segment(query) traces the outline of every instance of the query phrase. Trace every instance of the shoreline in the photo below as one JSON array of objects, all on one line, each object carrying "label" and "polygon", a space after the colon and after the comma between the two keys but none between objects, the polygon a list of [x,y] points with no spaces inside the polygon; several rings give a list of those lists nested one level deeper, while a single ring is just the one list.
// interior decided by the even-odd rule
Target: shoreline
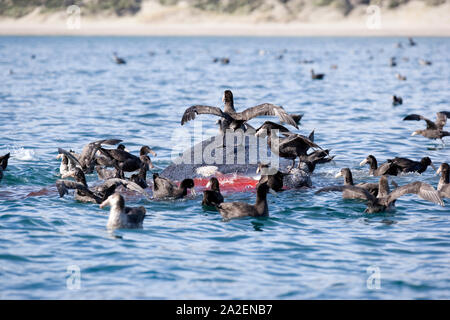
[{"label": "shoreline", "polygon": [[89,36],[259,36],[263,37],[274,36],[290,37],[305,36],[355,36],[370,37],[385,36],[440,37],[450,37],[450,26],[438,27],[422,26],[397,26],[390,24],[376,30],[367,29],[364,24],[352,23],[318,24],[305,24],[293,23],[289,24],[269,23],[253,24],[231,23],[171,24],[165,23],[151,24],[125,23],[121,21],[116,22],[81,22],[79,29],[69,29],[64,22],[56,23],[4,22],[0,21],[0,35],[5,36]]}]

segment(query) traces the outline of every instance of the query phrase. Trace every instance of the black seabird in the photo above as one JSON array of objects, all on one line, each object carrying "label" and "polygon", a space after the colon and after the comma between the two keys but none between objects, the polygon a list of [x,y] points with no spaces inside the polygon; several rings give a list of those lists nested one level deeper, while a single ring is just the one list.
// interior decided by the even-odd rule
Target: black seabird
[{"label": "black seabird", "polygon": [[448,163],[442,163],[436,173],[441,175],[437,190],[438,190],[441,197],[442,198],[450,198],[450,189],[449,172],[450,172]]},{"label": "black seabird", "polygon": [[393,95],[392,99],[392,103],[394,106],[403,104],[403,102],[402,97],[394,95]]},{"label": "black seabird", "polygon": [[81,169],[77,167],[73,175],[75,181],[67,180],[57,180],[56,184],[60,197],[62,197],[66,194],[68,194],[68,189],[75,189],[74,199],[83,202],[97,203],[98,204],[107,199],[110,195],[114,193],[117,187],[121,185],[131,190],[136,191],[148,197],[148,194],[139,186],[133,182],[116,178],[107,180],[101,185],[91,188],[88,187],[84,173]]},{"label": "black seabird", "polygon": [[[293,160],[292,168],[294,169],[296,157],[301,161],[301,156],[307,156],[307,151],[311,148],[321,148],[307,137],[293,133],[283,126],[267,120],[263,125],[256,130],[256,136],[264,138],[267,135],[267,142],[270,149],[276,154],[283,158]],[[280,134],[284,135],[284,137],[280,138],[276,135],[275,130],[278,130]],[[273,143],[273,140],[279,143]]]},{"label": "black seabird", "polygon": [[257,173],[261,172],[261,176],[259,182],[260,183],[267,182],[268,186],[273,190],[277,192],[279,192],[283,191],[283,179],[287,174],[280,171],[274,168],[270,168],[269,164],[265,164],[259,163],[256,172]]},{"label": "black seabird", "polygon": [[435,170],[436,170],[430,158],[429,157],[425,157],[418,161],[411,160],[406,158],[397,157],[393,159],[388,159],[387,162],[389,162],[393,163],[398,167],[399,171],[404,173],[413,172],[423,173],[427,168],[429,166],[430,166]]},{"label": "black seabird", "polygon": [[191,189],[194,188],[194,181],[191,179],[184,179],[179,186],[172,181],[166,178],[160,177],[158,173],[153,173],[153,198],[157,199],[166,198],[171,198],[178,199],[183,197],[187,195],[187,189]]},{"label": "black seabird", "polygon": [[223,97],[224,107],[223,111],[217,107],[202,105],[195,105],[186,109],[182,117],[181,124],[182,125],[191,120],[195,119],[196,115],[201,114],[209,114],[221,117],[220,126],[221,124],[220,132],[224,134],[228,128],[233,130],[240,129],[246,130],[244,124],[251,119],[260,116],[277,116],[281,122],[289,124],[298,129],[297,123],[281,106],[277,106],[269,103],[264,103],[247,109],[241,112],[236,112],[234,106],[233,93],[229,90],[225,90]]},{"label": "black seabird", "polygon": [[3,171],[6,170],[8,164],[9,156],[10,158],[10,153],[8,153],[3,156],[0,156],[0,181],[2,180],[3,176]]},{"label": "black seabird", "polygon": [[370,155],[360,163],[360,167],[366,164],[367,163],[369,163],[370,167],[369,174],[374,175],[372,176],[391,175],[395,176],[398,174],[399,168],[395,165],[396,164],[391,162],[387,162],[383,164],[378,167],[377,161],[375,157],[372,155]]},{"label": "black seabird", "polygon": [[118,175],[120,178],[124,178],[124,172],[132,172],[141,169],[142,163],[146,163],[148,161],[147,158],[149,159],[147,155],[149,153],[156,157],[156,153],[148,146],[143,146],[140,150],[140,156],[138,157],[124,150],[99,148],[99,151],[107,157],[112,160],[114,160],[114,166],[118,171]]},{"label": "black seabird", "polygon": [[324,78],[325,74],[322,73],[316,74],[312,68],[311,71],[311,78],[314,80],[322,80]]},{"label": "black seabird", "polygon": [[220,204],[224,202],[224,198],[222,194],[220,192],[220,187],[218,179],[214,177],[211,177],[206,187],[211,189],[203,191],[203,196],[202,205],[205,206],[215,206]]},{"label": "black seabird", "polygon": [[116,52],[113,52],[113,58],[115,63],[118,64],[126,64],[126,63],[125,59],[124,59],[120,57],[118,57]]},{"label": "black seabird", "polygon": [[324,192],[335,191],[345,192],[351,195],[352,199],[359,199],[367,201],[367,207],[364,212],[367,213],[375,213],[387,211],[394,209],[396,200],[403,195],[408,194],[416,194],[422,199],[444,206],[444,204],[437,190],[427,183],[416,181],[403,186],[398,187],[391,192],[388,184],[388,180],[386,176],[381,176],[379,183],[379,190],[378,197],[373,196],[368,190],[360,187],[347,185],[341,186],[336,186],[323,188],[317,191],[316,194]]},{"label": "black seabird", "polygon": [[227,220],[235,218],[239,218],[248,216],[255,217],[265,217],[269,216],[269,210],[267,202],[267,193],[271,190],[268,185],[266,181],[257,185],[256,194],[257,194],[254,206],[244,202],[224,202],[216,206],[222,217]]},{"label": "black seabird", "polygon": [[[378,187],[379,189],[378,183],[360,183],[355,185],[353,181],[353,179],[351,171],[349,168],[343,168],[336,174],[335,178],[343,177],[344,179],[344,185],[356,186],[365,189],[370,192],[370,193],[376,197],[378,194]],[[353,193],[346,190],[344,190],[343,193],[343,198],[350,199],[352,199]]]},{"label": "black seabird", "polygon": [[428,127],[424,130],[418,130],[414,131],[411,135],[421,135],[425,137],[433,140],[438,139],[442,140],[442,138],[446,136],[450,136],[450,132],[443,130],[448,118],[450,117],[450,111],[441,111],[436,114],[436,121],[434,122],[420,115],[416,114],[411,114],[406,116],[403,120],[413,120],[417,121],[424,120]]}]

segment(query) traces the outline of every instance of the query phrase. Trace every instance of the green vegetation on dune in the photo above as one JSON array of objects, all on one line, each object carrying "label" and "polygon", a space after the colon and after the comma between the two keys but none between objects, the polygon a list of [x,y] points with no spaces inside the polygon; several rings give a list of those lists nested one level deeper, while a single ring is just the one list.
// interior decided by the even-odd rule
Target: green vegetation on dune
[{"label": "green vegetation on dune", "polygon": [[[262,8],[269,11],[274,2],[286,6],[289,12],[295,13],[300,11],[307,6],[312,6],[323,7],[328,6],[341,12],[345,15],[349,14],[357,5],[379,4],[386,8],[397,8],[413,0],[146,0],[157,2],[165,6],[170,6],[175,5],[181,2],[187,3],[191,7],[206,11],[230,14],[246,14]],[[0,0],[0,16],[6,16],[18,18],[28,14],[37,8],[44,13],[62,11],[69,6],[74,4],[80,6],[83,14],[95,15],[98,14],[113,14],[119,16],[137,14],[141,9],[143,0]],[[431,6],[441,5],[449,0],[419,0]]]}]

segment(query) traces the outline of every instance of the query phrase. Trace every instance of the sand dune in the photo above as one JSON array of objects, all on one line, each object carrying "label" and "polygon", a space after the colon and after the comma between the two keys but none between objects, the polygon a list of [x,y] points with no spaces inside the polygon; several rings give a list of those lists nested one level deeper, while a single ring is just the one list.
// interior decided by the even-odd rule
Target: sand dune
[{"label": "sand dune", "polygon": [[0,34],[59,35],[257,35],[266,36],[337,35],[379,36],[383,35],[416,36],[450,36],[450,0],[439,6],[431,7],[419,1],[413,1],[396,9],[381,8],[379,12],[370,11],[366,5],[357,7],[346,16],[331,7],[307,7],[294,15],[275,0],[272,7],[254,11],[248,14],[222,14],[203,11],[189,6],[183,2],[173,6],[163,6],[153,1],[144,1],[141,10],[134,16],[119,17],[105,14],[93,16],[81,15],[78,21],[76,15],[65,12],[42,13],[39,8],[19,19],[0,17]]}]

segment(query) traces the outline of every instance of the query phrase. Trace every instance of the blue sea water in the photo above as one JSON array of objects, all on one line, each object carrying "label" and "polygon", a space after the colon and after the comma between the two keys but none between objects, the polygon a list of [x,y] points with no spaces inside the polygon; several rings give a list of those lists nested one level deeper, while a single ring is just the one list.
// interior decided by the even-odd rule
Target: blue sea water
[{"label": "blue sea water", "polygon": [[[450,38],[416,38],[417,46],[409,47],[405,38],[249,37],[11,37],[0,37],[0,155],[11,151],[9,166],[0,185],[0,299],[450,299],[450,201],[441,207],[409,195],[398,199],[396,211],[374,215],[363,214],[365,204],[343,199],[339,193],[314,194],[318,187],[343,183],[333,176],[343,167],[351,168],[356,182],[379,180],[368,176],[368,167],[360,167],[358,163],[371,153],[381,162],[396,156],[418,159],[428,155],[436,165],[449,161],[450,146],[411,135],[414,130],[424,128],[425,122],[403,122],[402,117],[417,112],[434,120],[436,111],[450,110]],[[159,155],[152,159],[159,172],[170,163],[173,144],[170,136],[178,129],[185,108],[194,104],[220,105],[224,89],[232,89],[238,110],[264,102],[282,105],[288,112],[305,114],[299,132],[306,135],[315,128],[317,144],[332,150],[336,162],[318,166],[312,177],[314,189],[289,190],[269,199],[270,218],[248,218],[224,222],[218,213],[202,210],[200,196],[179,201],[151,201],[137,197],[128,201],[129,206],[145,205],[148,213],[142,230],[118,230],[111,234],[106,228],[108,210],[75,201],[71,195],[59,199],[54,183],[58,178],[59,162],[56,158],[58,147],[79,151],[86,143],[106,137],[123,139],[128,149],[136,153],[142,145],[150,145]],[[430,167],[424,174],[406,174],[393,179],[400,185],[419,180],[436,186],[439,179]],[[255,192],[225,193],[226,201],[255,201]],[[206,131],[212,135],[217,132],[213,117],[199,116]],[[113,51],[127,60],[127,65],[115,65],[110,58]],[[324,81],[311,81],[310,68],[326,74]],[[394,108],[391,103],[392,94],[403,96],[404,104]],[[212,62],[214,57],[230,57],[228,66]],[[432,66],[420,66],[418,58],[432,60]],[[389,67],[389,57],[397,57],[398,67]],[[70,274],[71,267],[80,271],[79,281]],[[407,75],[407,81],[396,80],[395,73]],[[255,127],[267,119],[262,118],[250,121]],[[91,174],[87,179],[91,184],[97,177]],[[313,60],[313,64],[301,64],[301,60]],[[400,40],[404,48],[394,46]]]}]

